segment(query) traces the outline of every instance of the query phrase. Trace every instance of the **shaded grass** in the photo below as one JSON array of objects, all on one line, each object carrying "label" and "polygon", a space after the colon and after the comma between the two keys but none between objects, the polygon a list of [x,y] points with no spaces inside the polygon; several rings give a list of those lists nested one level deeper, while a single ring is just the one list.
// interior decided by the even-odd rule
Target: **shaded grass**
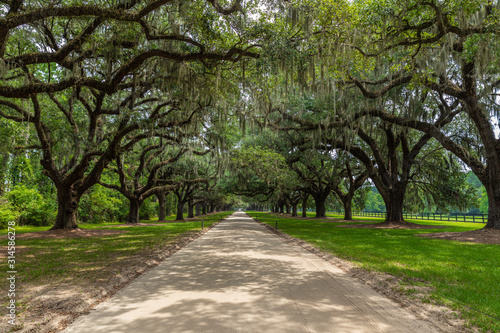
[{"label": "shaded grass", "polygon": [[[42,239],[16,239],[16,247],[20,250],[16,254],[17,283],[20,292],[25,285],[33,286],[40,285],[56,285],[60,283],[87,283],[91,281],[105,281],[115,274],[119,272],[121,265],[131,258],[144,256],[169,244],[174,242],[187,233],[200,231],[201,227],[201,220],[140,227],[119,227],[113,226],[121,223],[95,224],[80,224],[79,227],[83,229],[97,229],[124,230],[124,233],[98,237],[65,238],[59,239],[50,238]],[[228,216],[233,212],[226,212],[204,216],[204,228],[209,227],[224,217]],[[16,226],[16,234],[47,230],[51,227]],[[5,291],[7,286],[5,278],[0,283],[3,302],[7,300]],[[2,260],[0,269],[5,272],[9,270],[6,262]],[[7,245],[7,239],[2,239],[1,245]],[[1,230],[0,235],[6,235],[8,230]],[[140,221],[143,223],[156,222],[152,221]]]},{"label": "shaded grass", "polygon": [[[488,316],[500,318],[500,245],[479,244],[415,237],[414,234],[442,232],[462,232],[481,228],[484,224],[474,223],[462,223],[437,221],[407,220],[414,223],[448,227],[443,229],[422,229],[418,230],[396,229],[337,228],[336,226],[351,223],[321,222],[313,220],[301,220],[257,212],[250,212],[251,216],[274,227],[277,220],[279,230],[294,237],[302,239],[329,253],[354,262],[367,269],[379,271],[405,278],[415,284],[426,286],[432,291],[432,297],[440,302],[460,310],[470,322],[486,331],[500,332],[500,320]],[[383,219],[362,217],[354,219],[382,223]],[[332,217],[342,217],[337,215]]]}]

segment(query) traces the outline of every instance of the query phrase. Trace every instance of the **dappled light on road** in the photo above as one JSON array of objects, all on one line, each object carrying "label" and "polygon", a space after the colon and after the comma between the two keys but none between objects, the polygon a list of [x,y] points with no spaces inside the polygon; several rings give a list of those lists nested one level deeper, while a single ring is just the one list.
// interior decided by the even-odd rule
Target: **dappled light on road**
[{"label": "dappled light on road", "polygon": [[78,320],[64,332],[68,332],[264,332],[434,332],[429,323],[417,320],[395,304],[369,288],[354,281],[339,269],[299,247],[286,244],[242,212],[237,212],[210,231],[137,280],[90,314]]}]

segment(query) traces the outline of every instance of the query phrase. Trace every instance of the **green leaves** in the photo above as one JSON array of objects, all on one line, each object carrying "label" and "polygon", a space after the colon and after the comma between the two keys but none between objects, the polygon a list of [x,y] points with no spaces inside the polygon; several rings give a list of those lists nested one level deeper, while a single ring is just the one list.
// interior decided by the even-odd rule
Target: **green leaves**
[{"label": "green leaves", "polygon": [[269,149],[257,146],[252,146],[245,148],[241,148],[234,151],[231,158],[231,168],[245,178],[250,176],[254,176],[268,184],[277,185],[281,181],[285,181],[286,179],[288,168],[285,162],[285,157]]},{"label": "green leaves", "polygon": [[[52,224],[55,218],[54,203],[43,198],[41,194],[36,189],[30,189],[22,185],[20,185],[13,188],[7,195],[10,204],[13,209],[12,212],[19,216],[19,225],[26,225],[43,226]],[[4,210],[4,214],[9,212]]]}]

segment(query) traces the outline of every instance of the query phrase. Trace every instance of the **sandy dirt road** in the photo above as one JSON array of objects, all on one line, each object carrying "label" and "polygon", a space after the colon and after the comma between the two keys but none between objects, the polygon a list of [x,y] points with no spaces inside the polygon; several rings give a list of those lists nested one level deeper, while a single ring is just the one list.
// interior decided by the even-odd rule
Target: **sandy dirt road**
[{"label": "sandy dirt road", "polygon": [[349,277],[341,270],[300,247],[286,244],[242,212],[237,212],[230,217],[138,279],[88,314],[80,317],[63,332],[69,333],[98,332],[114,333],[123,332],[218,332],[337,332],[416,332],[420,333],[437,332],[431,323],[417,319],[393,302]]}]

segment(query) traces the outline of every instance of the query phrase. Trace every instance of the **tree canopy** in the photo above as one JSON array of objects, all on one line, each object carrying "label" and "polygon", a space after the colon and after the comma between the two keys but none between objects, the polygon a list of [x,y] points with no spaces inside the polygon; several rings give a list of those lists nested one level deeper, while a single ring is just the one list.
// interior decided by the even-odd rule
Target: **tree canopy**
[{"label": "tree canopy", "polygon": [[[318,217],[325,215],[327,200],[341,200],[346,219],[351,219],[351,205],[381,207],[372,195],[381,194],[387,221],[404,222],[403,211],[420,210],[448,211],[478,206],[489,214],[487,228],[500,228],[500,0],[448,1],[296,0],[292,1],[140,0],[84,3],[79,1],[33,2],[14,0],[0,3],[0,138],[2,221],[8,219],[47,221],[55,228],[76,228],[83,215],[91,221],[88,203],[94,195],[109,198],[101,210],[111,212],[113,204],[130,208],[128,222],[137,223],[144,200],[155,195],[163,212],[175,202],[178,219],[182,219],[185,203],[189,214],[221,208],[235,202],[236,194],[250,202],[297,215],[297,206],[306,209],[312,196]],[[22,203],[26,196],[37,202],[38,213]],[[472,186],[467,180],[468,171],[473,173],[482,186]]]}]

